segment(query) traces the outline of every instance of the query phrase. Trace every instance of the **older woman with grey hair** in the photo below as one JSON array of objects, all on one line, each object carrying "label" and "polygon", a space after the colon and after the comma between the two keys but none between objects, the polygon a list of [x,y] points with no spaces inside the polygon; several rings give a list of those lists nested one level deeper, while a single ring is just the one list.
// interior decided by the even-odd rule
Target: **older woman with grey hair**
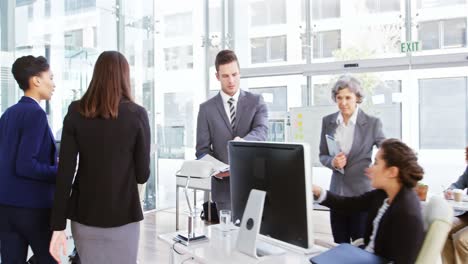
[{"label": "older woman with grey hair", "polygon": [[[360,81],[350,75],[344,75],[338,78],[331,91],[333,101],[337,104],[339,111],[324,117],[322,123],[319,157],[322,164],[332,170],[332,177],[329,190],[342,196],[357,196],[371,190],[370,179],[365,176],[364,171],[371,164],[372,152],[374,146],[378,147],[385,138],[382,129],[382,122],[377,118],[366,114],[359,106],[364,97]],[[348,243],[364,236],[367,213],[362,212],[349,214],[334,210],[330,210],[330,218],[333,236],[336,243]],[[339,148],[339,153],[332,153],[328,146],[326,137],[334,139]]]}]

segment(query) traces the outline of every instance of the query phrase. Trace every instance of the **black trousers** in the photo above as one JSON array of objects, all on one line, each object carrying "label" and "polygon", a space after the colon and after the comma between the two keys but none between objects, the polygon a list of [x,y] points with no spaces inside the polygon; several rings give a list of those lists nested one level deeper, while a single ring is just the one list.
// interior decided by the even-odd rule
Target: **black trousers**
[{"label": "black trousers", "polygon": [[37,209],[23,208],[0,205],[0,216],[1,264],[23,264],[27,261],[28,246],[30,246],[38,263],[42,264],[57,263],[52,257],[49,252],[49,246],[52,233],[50,230],[50,209]]},{"label": "black trousers", "polygon": [[364,237],[366,221],[367,221],[367,213],[359,213],[347,214],[334,210],[330,210],[330,219],[333,237],[335,243],[349,243],[357,239]]}]

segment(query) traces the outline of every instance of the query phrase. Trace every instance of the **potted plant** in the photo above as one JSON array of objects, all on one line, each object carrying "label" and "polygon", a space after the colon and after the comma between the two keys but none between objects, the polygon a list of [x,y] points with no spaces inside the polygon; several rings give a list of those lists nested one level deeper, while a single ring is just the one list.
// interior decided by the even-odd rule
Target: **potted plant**
[{"label": "potted plant", "polygon": [[425,201],[427,196],[428,189],[428,185],[423,183],[418,183],[415,188],[415,190],[418,196],[421,201]]}]

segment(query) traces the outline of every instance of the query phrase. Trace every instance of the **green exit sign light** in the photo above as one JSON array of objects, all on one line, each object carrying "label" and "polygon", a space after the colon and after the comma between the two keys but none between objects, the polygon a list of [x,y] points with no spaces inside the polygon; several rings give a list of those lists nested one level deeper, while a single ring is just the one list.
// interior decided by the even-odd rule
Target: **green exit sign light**
[{"label": "green exit sign light", "polygon": [[408,53],[412,52],[419,51],[421,47],[421,43],[418,41],[414,42],[405,42],[401,43],[400,47],[400,51],[403,53]]}]

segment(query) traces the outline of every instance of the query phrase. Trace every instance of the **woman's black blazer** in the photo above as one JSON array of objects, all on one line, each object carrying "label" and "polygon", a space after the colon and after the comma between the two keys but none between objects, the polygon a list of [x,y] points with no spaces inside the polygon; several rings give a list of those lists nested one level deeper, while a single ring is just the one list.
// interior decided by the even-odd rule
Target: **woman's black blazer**
[{"label": "woman's black blazer", "polygon": [[[122,100],[119,105],[117,119],[86,118],[78,112],[79,101],[74,102],[70,105],[64,121],[61,143],[57,181],[57,187],[52,214],[51,225],[53,230],[65,230],[67,218],[85,225],[100,227],[115,227],[142,220],[143,218],[137,184],[143,184],[148,180],[150,173],[150,131],[147,113],[144,108],[128,100]],[[77,161],[78,165],[76,175],[74,178]]]},{"label": "woman's black blazer", "polygon": [[[381,219],[374,243],[374,250],[375,254],[398,263],[414,263],[424,240],[424,229],[420,204],[418,197],[412,189],[403,186]],[[368,212],[368,216],[364,238],[366,247],[369,242],[373,229],[373,222],[384,200],[387,196],[383,190],[374,190],[355,197],[344,197],[328,192],[326,198],[321,204],[336,210],[347,212]]]}]

